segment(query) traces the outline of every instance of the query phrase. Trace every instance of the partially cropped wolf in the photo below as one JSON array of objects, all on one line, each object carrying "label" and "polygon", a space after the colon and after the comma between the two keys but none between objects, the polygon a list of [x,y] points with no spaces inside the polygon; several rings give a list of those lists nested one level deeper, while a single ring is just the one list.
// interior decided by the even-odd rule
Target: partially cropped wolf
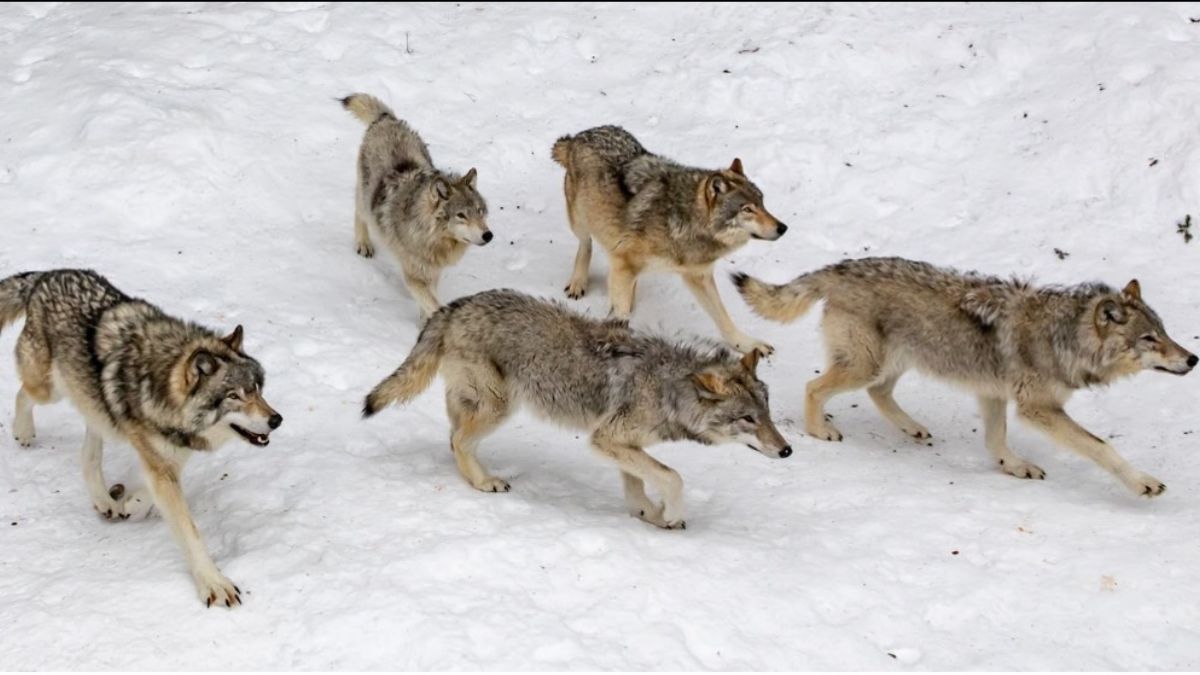
[{"label": "partially cropped wolf", "polygon": [[487,204],[476,188],[476,170],[472,168],[463,176],[435,168],[426,145],[419,135],[376,97],[359,93],[341,99],[342,105],[368,126],[359,151],[355,206],[355,237],[357,254],[370,258],[375,254],[370,235],[372,228],[400,263],[406,284],[426,319],[438,309],[437,288],[441,270],[460,261],[469,245],[486,245],[494,237],[487,224]]},{"label": "partially cropped wolf", "polygon": [[[127,296],[94,271],[62,270],[19,274],[0,281],[0,329],[25,315],[25,323],[16,345],[17,366],[22,385],[17,395],[13,431],[18,444],[29,446],[36,436],[32,411],[35,404],[49,404],[65,396],[83,417],[87,427],[81,456],[85,482],[95,509],[108,520],[144,516],[156,505],[182,547],[201,598],[208,605],[234,606],[240,603],[240,590],[220,572],[208,553],[184,500],[179,477],[192,452],[212,450],[237,437],[255,446],[265,446],[283,418],[263,399],[264,371],[258,362],[244,353],[241,325],[224,338],[204,327],[172,318],[148,302]],[[126,440],[135,448],[148,488],[126,495],[123,485],[107,486],[102,471],[102,447],[104,438]]]},{"label": "partially cropped wolf", "polygon": [[1074,390],[1106,384],[1149,368],[1182,376],[1191,371],[1199,359],[1169,337],[1159,317],[1143,299],[1136,279],[1119,291],[1097,282],[1068,287],[1036,287],[1026,282],[971,274],[897,258],[868,258],[841,262],[775,286],[739,273],[734,280],[748,304],[762,316],[787,323],[799,318],[818,300],[826,301],[822,325],[828,352],[828,369],[808,384],[805,411],[807,433],[823,440],[841,440],[842,434],[825,419],[824,404],[837,393],[865,387],[882,414],[907,434],[924,439],[930,433],[901,409],[891,395],[899,377],[911,367],[975,391],[984,421],[986,446],[1005,472],[1021,478],[1044,478],[1044,470],[1016,455],[1006,442],[1006,404],[1014,400],[1019,418],[1109,471],[1137,495],[1156,496],[1166,489],[1162,482],[1127,463],[1107,442],[1087,431],[1066,414],[1063,407]]},{"label": "partially cropped wolf", "polygon": [[[645,446],[673,440],[689,440],[707,444],[740,442],[771,458],[790,456],[791,449],[771,421],[766,386],[755,375],[758,356],[753,352],[740,360],[724,349],[682,345],[631,330],[626,321],[589,319],[559,305],[507,290],[492,290],[456,300],[438,311],[424,327],[412,352],[394,374],[382,381],[365,399],[364,416],[369,417],[391,403],[409,401],[426,389],[439,371],[445,380],[447,409],[451,425],[451,446],[459,471],[474,488],[487,492],[508,492],[510,484],[489,474],[475,459],[476,445],[522,403],[560,425],[590,431],[592,449],[617,464],[623,478],[626,502],[631,514],[662,528],[684,528],[681,479],[677,473],[645,453]],[[647,481],[662,495],[662,503],[651,502],[643,489]]]},{"label": "partially cropped wolf", "polygon": [[756,350],[765,355],[772,351],[770,345],[750,337],[735,326],[719,296],[712,272],[717,260],[744,245],[751,238],[776,241],[788,228],[765,209],[762,191],[746,176],[741,160],[736,158],[727,169],[715,170],[687,167],[648,151],[629,132],[617,126],[602,126],[561,138],[553,145],[552,157],[565,168],[564,189],[570,226],[579,240],[572,276],[565,290],[569,298],[580,298],[586,291],[594,236],[610,257],[609,290],[612,316],[628,320],[633,310],[637,276],[644,270],[661,269],[677,272],[717,326],[723,339],[740,352]]}]

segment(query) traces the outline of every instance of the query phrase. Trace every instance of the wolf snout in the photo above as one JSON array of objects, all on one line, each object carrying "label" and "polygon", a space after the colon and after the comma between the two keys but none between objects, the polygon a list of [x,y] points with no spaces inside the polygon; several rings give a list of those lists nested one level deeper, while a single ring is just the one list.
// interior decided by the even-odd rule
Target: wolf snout
[{"label": "wolf snout", "polygon": [[776,230],[777,232],[777,237],[781,237],[785,234],[788,229],[787,225],[783,223],[778,223]]},{"label": "wolf snout", "polygon": [[778,454],[779,458],[785,458],[789,457],[792,453],[792,449],[790,445],[788,445],[779,450]]},{"label": "wolf snout", "polygon": [[482,235],[482,240],[484,246],[491,241],[494,237],[493,233],[489,230],[490,231],[485,231]]},{"label": "wolf snout", "polygon": [[273,430],[278,428],[282,424],[283,418],[279,413],[273,413],[268,420],[268,426]]},{"label": "wolf snout", "polygon": [[1189,369],[1189,370],[1195,367],[1200,361],[1200,357],[1194,354],[1192,354],[1187,357],[1186,363]]}]

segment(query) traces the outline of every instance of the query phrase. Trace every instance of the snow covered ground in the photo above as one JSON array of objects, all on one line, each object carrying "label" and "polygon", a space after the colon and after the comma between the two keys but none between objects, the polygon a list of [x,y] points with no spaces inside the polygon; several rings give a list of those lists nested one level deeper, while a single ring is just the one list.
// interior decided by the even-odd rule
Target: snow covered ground
[{"label": "snow covered ground", "polygon": [[[1200,301],[1195,292],[1197,241],[1186,245],[1175,223],[1200,213],[1200,5],[709,6],[667,5],[7,5],[0,8],[0,272],[87,265],[175,313],[221,328],[244,323],[248,350],[268,368],[268,398],[288,419],[266,450],[232,445],[187,467],[186,493],[218,565],[247,592],[242,609],[205,610],[162,521],[106,523],[93,514],[77,467],[83,427],[66,405],[38,409],[39,445],[20,449],[0,414],[0,659],[5,668],[838,669],[1194,669],[1200,666],[1200,466],[1196,456],[1198,374],[1182,379],[1152,373],[1076,397],[1069,410],[1170,490],[1155,501],[1138,500],[1102,471],[1015,424],[1012,445],[1049,472],[1046,481],[1020,481],[998,472],[984,451],[973,398],[912,374],[896,397],[936,434],[932,447],[901,437],[858,392],[830,404],[847,442],[829,445],[804,437],[799,417],[804,383],[823,362],[813,316],[789,328],[752,318],[723,275],[742,268],[776,281],[850,255],[895,254],[996,273],[1028,272],[1047,282],[1138,279],[1180,343],[1200,349]],[[661,446],[653,452],[684,476],[689,529],[663,532],[624,515],[618,476],[574,434],[521,415],[484,443],[482,460],[514,485],[512,494],[476,494],[455,474],[439,385],[411,406],[359,421],[361,396],[402,359],[415,339],[417,310],[388,257],[356,258],[351,237],[353,166],[362,127],[333,100],[354,90],[378,94],[419,129],[442,165],[477,169],[498,239],[445,275],[443,299],[502,285],[559,298],[575,252],[549,147],[558,135],[601,123],[622,123],[652,149],[690,163],[722,166],[738,155],[791,232],[778,243],[753,242],[720,265],[722,291],[738,324],[779,348],[762,372],[795,456],[773,462],[740,447]],[[643,278],[635,323],[650,329],[716,335],[676,277]],[[130,449],[117,444],[107,453],[109,481],[137,482]],[[600,254],[592,293],[575,306],[596,316],[607,311]],[[11,401],[17,385],[10,359],[0,360],[0,401]],[[0,350],[11,351],[16,330],[0,336]]]}]

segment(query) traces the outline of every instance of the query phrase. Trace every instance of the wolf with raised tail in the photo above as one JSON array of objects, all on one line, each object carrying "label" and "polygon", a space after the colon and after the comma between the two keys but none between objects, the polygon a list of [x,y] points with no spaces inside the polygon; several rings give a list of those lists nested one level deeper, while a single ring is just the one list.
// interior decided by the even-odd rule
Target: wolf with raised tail
[{"label": "wolf with raised tail", "polygon": [[[446,404],[451,426],[451,448],[460,473],[473,488],[487,492],[508,492],[510,485],[481,466],[475,456],[478,442],[501,424],[521,403],[562,426],[589,431],[591,448],[617,466],[622,476],[627,507],[633,516],[668,530],[685,527],[680,475],[645,452],[647,445],[685,439],[706,444],[738,442],[770,458],[788,457],[793,451],[771,421],[766,385],[756,377],[757,351],[739,359],[725,348],[681,344],[632,330],[623,319],[596,320],[571,312],[563,306],[508,290],[493,290],[458,299],[439,310],[424,327],[413,350],[398,369],[373,389],[364,402],[364,417],[370,417],[389,404],[407,402],[425,390],[440,371],[445,383]],[[662,502],[652,502],[644,491],[647,482],[659,492]]]},{"label": "wolf with raised tail", "polygon": [[822,324],[829,360],[825,372],[807,385],[805,416],[807,433],[821,440],[842,440],[842,434],[825,418],[824,405],[835,394],[865,387],[883,416],[912,437],[927,438],[930,432],[901,409],[891,395],[899,377],[911,367],[975,392],[983,418],[986,447],[1004,471],[1017,477],[1043,479],[1046,472],[1011,451],[1006,441],[1006,407],[1011,400],[1020,419],[1115,475],[1132,493],[1153,497],[1165,491],[1164,483],[1132,466],[1106,441],[1083,428],[1065,412],[1064,405],[1075,390],[1104,385],[1147,369],[1185,376],[1200,360],[1170,337],[1157,313],[1143,299],[1139,282],[1132,280],[1120,291],[1101,283],[1039,287],[1028,282],[967,273],[898,258],[866,258],[843,261],[775,286],[740,273],[733,278],[745,300],[761,316],[781,322],[794,321],[823,299],[825,306]]}]

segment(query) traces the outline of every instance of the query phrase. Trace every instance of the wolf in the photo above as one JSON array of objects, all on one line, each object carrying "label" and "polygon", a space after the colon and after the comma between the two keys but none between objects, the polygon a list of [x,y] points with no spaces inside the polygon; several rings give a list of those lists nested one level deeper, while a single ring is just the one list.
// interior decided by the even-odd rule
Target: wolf
[{"label": "wolf", "polygon": [[[207,328],[171,317],[152,304],[125,294],[91,269],[20,273],[0,281],[0,328],[26,317],[15,347],[20,384],[12,429],[17,443],[29,447],[35,439],[33,406],[52,403],[65,396],[84,419],[86,431],[81,453],[84,480],[95,510],[109,520],[146,516],[152,506],[158,508],[183,550],[202,602],[232,607],[241,603],[241,590],[224,576],[212,560],[191,517],[180,484],[182,469],[193,453],[213,450],[236,438],[257,447],[265,446],[284,419],[263,398],[264,372],[260,364],[243,351],[243,330],[240,325],[223,337]],[[123,484],[107,487],[102,470],[103,443],[104,439],[128,441],[135,449],[147,487],[126,496]]]},{"label": "wolf", "polygon": [[470,245],[485,246],[494,236],[487,223],[488,207],[476,186],[477,172],[473,167],[464,175],[437,169],[433,164],[428,148],[417,132],[378,99],[367,94],[357,93],[340,99],[342,106],[368,125],[358,155],[354,226],[357,254],[372,258],[376,250],[370,236],[372,229],[400,263],[407,287],[419,305],[424,320],[439,308],[437,287],[442,270],[457,263]]},{"label": "wolf", "polygon": [[788,229],[764,207],[762,192],[746,175],[741,159],[735,159],[727,169],[713,170],[688,167],[647,151],[631,133],[610,124],[559,138],[552,148],[553,159],[565,168],[564,190],[570,227],[579,240],[574,269],[565,291],[572,300],[582,297],[587,289],[593,236],[602,244],[610,258],[609,291],[612,317],[628,320],[633,310],[637,276],[644,270],[657,268],[677,272],[729,344],[742,353],[755,350],[766,356],[774,350],[768,343],[750,337],[735,326],[719,296],[713,275],[715,261],[744,245],[749,239],[778,240]]},{"label": "wolf", "polygon": [[[624,319],[595,320],[575,313],[560,305],[508,290],[493,290],[462,298],[443,307],[426,323],[405,363],[373,389],[365,400],[363,415],[369,418],[389,404],[408,402],[428,387],[439,371],[445,382],[446,404],[451,426],[450,444],[459,471],[471,486],[485,492],[509,492],[509,483],[488,473],[474,457],[480,440],[495,429],[522,403],[561,426],[589,431],[591,448],[617,465],[621,473],[627,505],[631,515],[664,529],[685,528],[681,480],[678,473],[646,454],[647,445],[684,439],[705,444],[740,442],[770,458],[786,458],[793,452],[770,418],[767,386],[756,377],[757,351],[739,359],[724,348],[682,344],[632,330]],[[644,492],[646,482],[657,489],[663,501],[653,503]]]},{"label": "wolf", "polygon": [[912,367],[975,392],[983,419],[986,446],[1003,471],[1017,477],[1043,479],[1046,472],[1011,451],[1006,441],[1006,408],[1011,400],[1021,420],[1106,469],[1136,495],[1157,496],[1165,490],[1164,483],[1132,466],[1106,441],[1086,430],[1063,410],[1073,391],[1103,385],[1148,369],[1184,376],[1195,367],[1199,358],[1170,338],[1158,314],[1143,300],[1139,282],[1133,279],[1119,291],[1102,283],[1038,287],[1027,281],[965,273],[899,258],[851,259],[802,275],[785,284],[772,285],[741,273],[733,276],[740,293],[759,316],[785,323],[799,318],[818,300],[826,302],[822,324],[828,355],[827,370],[807,385],[805,408],[806,433],[819,439],[841,441],[842,434],[826,419],[823,406],[835,394],[864,387],[883,416],[912,437],[929,438],[928,430],[905,413],[893,399],[893,389],[904,371]]}]

